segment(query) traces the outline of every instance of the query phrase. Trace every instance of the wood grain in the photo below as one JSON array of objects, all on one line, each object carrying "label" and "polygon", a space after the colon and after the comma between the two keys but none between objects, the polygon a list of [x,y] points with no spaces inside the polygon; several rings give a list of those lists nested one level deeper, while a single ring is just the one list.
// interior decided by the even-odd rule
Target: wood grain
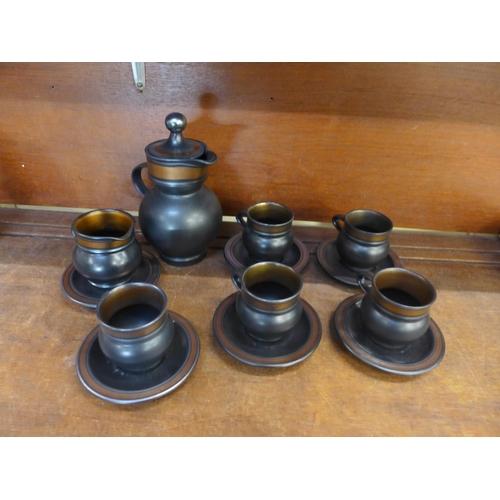
[{"label": "wood grain", "polygon": [[[425,375],[409,378],[383,373],[358,361],[340,345],[333,330],[332,316],[338,304],[358,290],[334,282],[320,269],[313,251],[320,242],[335,235],[335,231],[297,228],[297,234],[313,252],[304,273],[303,297],[317,310],[323,326],[323,340],[311,357],[299,365],[279,370],[251,368],[233,359],[218,346],[212,333],[212,318],[217,305],[235,290],[230,279],[232,271],[223,257],[223,242],[239,228],[234,224],[225,224],[221,237],[201,263],[186,269],[165,265],[158,285],[166,291],[171,309],[185,316],[195,325],[201,340],[200,360],[188,381],[171,394],[157,401],[126,407],[105,403],[87,392],[76,377],[75,356],[85,336],[96,324],[95,312],[73,304],[62,295],[59,280],[70,260],[74,243],[69,234],[69,223],[75,215],[0,209],[0,381],[0,436],[498,436],[500,432],[500,338],[498,334],[500,275],[500,242],[492,238],[394,233],[390,243],[408,268],[425,275],[436,287],[439,295],[431,313],[446,338],[446,353],[441,365]],[[447,249],[458,261],[446,262],[443,254]]]},{"label": "wood grain", "polygon": [[134,88],[130,63],[4,63],[0,65],[0,203],[69,207],[113,207],[137,211],[141,198],[130,182],[131,169],[144,160],[144,146],[167,135],[163,120],[168,112],[178,109],[188,117],[187,136],[204,141],[220,157],[206,182],[219,196],[226,216],[263,199],[283,202],[293,209],[297,219],[329,221],[333,214],[357,208],[371,208],[387,214],[398,227],[498,233],[500,197],[500,64],[348,63],[146,63],[146,89],[142,94]]}]

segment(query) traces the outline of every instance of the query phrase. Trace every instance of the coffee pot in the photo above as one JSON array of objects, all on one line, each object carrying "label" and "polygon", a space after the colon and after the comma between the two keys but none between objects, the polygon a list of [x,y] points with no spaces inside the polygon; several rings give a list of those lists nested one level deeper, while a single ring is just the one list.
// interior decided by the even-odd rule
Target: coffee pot
[{"label": "coffee pot", "polygon": [[[145,149],[147,161],[134,168],[132,172],[132,182],[139,193],[144,197],[139,208],[139,224],[145,237],[159,252],[160,256],[166,263],[177,266],[187,266],[198,263],[205,257],[208,245],[218,236],[222,222],[222,208],[217,196],[204,183],[208,175],[208,167],[217,161],[216,153],[208,150],[206,144],[197,140],[184,138],[183,132],[188,122],[183,114],[174,112],[166,117],[165,124],[171,135],[165,140],[159,140],[148,145]],[[140,176],[143,168],[147,168],[149,178],[156,186],[149,190]]]}]

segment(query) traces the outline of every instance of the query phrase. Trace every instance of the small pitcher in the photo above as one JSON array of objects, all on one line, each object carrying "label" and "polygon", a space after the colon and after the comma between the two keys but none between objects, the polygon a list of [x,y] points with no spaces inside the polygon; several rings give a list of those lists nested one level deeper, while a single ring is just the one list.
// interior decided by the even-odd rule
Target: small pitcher
[{"label": "small pitcher", "polygon": [[140,264],[142,256],[142,249],[135,237],[135,220],[129,213],[114,209],[101,209],[88,212],[79,216],[73,221],[71,230],[75,240],[76,246],[73,252],[73,262],[75,269],[93,285],[104,288],[111,288],[130,281]]}]

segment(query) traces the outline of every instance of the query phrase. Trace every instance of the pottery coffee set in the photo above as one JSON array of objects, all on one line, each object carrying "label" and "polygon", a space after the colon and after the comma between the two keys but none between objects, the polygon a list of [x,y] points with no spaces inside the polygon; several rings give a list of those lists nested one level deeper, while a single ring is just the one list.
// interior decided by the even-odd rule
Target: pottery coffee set
[{"label": "pottery coffee set", "polygon": [[[174,390],[187,379],[197,363],[200,351],[198,334],[190,321],[169,309],[166,293],[155,285],[161,274],[161,265],[156,255],[143,251],[136,239],[134,218],[122,210],[104,209],[84,213],[73,220],[72,231],[76,243],[71,264],[64,272],[61,280],[62,290],[69,299],[84,306],[95,307],[99,324],[87,335],[77,354],[77,373],[83,385],[93,394],[108,401],[121,404],[135,403],[158,398]],[[413,375],[428,372],[442,360],[445,348],[444,338],[429,313],[436,296],[435,288],[423,277],[404,268],[388,242],[393,223],[386,216],[370,210],[355,210],[343,215],[335,215],[331,221],[339,233],[337,238],[322,243],[317,250],[318,261],[327,275],[345,284],[361,287],[363,293],[345,299],[335,311],[335,329],[344,346],[360,360],[372,366],[394,374]],[[232,279],[237,291],[224,299],[216,309],[213,319],[214,335],[223,349],[241,362],[254,366],[285,367],[301,362],[313,353],[321,341],[322,329],[317,312],[300,296],[303,283],[300,274],[310,256],[304,244],[293,236],[293,212],[285,205],[262,201],[239,213],[235,217],[244,230],[230,239],[224,247],[224,256],[234,270]],[[171,136],[146,146],[146,162],[132,170],[132,182],[143,197],[139,210],[139,221],[144,236],[165,262],[177,266],[197,264],[205,257],[208,245],[217,237],[222,223],[222,208],[216,195],[204,185],[208,167],[218,159],[202,142],[184,138],[185,116],[172,112],[165,120]],[[148,189],[140,176],[145,167],[155,187]]]}]

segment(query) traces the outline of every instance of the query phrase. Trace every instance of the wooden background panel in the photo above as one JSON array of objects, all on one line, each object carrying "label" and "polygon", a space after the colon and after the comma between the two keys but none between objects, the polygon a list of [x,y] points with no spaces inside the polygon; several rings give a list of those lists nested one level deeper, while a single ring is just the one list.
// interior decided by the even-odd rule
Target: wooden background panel
[{"label": "wooden background panel", "polygon": [[142,93],[135,90],[130,63],[40,63],[32,64],[0,64],[0,203],[89,208],[101,206],[138,210],[141,198],[130,182],[131,168],[144,160],[144,146],[167,135],[163,120],[168,112],[178,109],[188,117],[187,136],[203,140],[220,157],[206,182],[218,195],[228,216],[258,200],[269,199],[285,203],[293,209],[297,219],[330,221],[332,214],[366,206],[385,213],[400,227],[497,233],[499,228],[500,184],[499,166],[500,150],[500,64],[371,64],[255,63],[247,64],[146,63],[146,90]]}]

